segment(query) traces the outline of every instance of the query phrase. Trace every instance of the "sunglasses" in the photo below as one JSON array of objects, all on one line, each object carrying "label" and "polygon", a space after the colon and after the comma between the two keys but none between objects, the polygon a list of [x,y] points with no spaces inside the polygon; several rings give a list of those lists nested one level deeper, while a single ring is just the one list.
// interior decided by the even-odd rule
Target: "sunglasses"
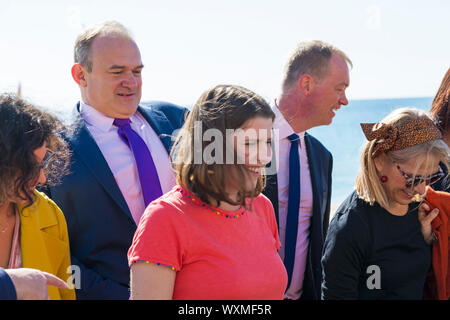
[{"label": "sunglasses", "polygon": [[50,150],[47,150],[47,152],[43,161],[39,164],[39,168],[45,170],[46,170],[50,162],[49,161],[55,154],[56,153]]},{"label": "sunglasses", "polygon": [[442,169],[443,168],[439,167],[439,171],[427,177],[418,176],[414,176],[406,173],[402,170],[398,164],[394,162],[394,163],[401,174],[402,174],[406,181],[406,187],[408,188],[412,188],[417,186],[425,182],[426,185],[434,184],[445,176],[445,174]]}]

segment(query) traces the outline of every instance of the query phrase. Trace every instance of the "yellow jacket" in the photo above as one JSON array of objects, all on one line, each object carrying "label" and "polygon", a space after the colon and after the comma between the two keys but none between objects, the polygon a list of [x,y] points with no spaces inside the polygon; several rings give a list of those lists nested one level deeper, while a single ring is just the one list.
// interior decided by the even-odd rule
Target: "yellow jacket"
[{"label": "yellow jacket", "polygon": [[[70,265],[70,253],[67,227],[65,219],[59,207],[50,199],[46,195],[34,190],[35,200],[31,206],[25,207],[22,205],[18,205],[21,222],[21,236],[20,234],[22,257],[22,266],[25,268],[33,268],[50,273],[60,278],[65,281],[71,276],[71,271],[67,272]],[[50,300],[75,300],[75,293],[74,289],[59,289],[48,285],[48,292]]]}]

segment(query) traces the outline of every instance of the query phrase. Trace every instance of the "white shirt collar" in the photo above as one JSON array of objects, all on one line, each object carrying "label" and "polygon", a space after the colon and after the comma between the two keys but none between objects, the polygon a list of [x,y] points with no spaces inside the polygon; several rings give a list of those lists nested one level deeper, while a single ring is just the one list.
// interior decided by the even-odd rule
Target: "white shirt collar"
[{"label": "white shirt collar", "polygon": [[[295,133],[293,129],[289,124],[275,103],[273,104],[272,110],[275,114],[276,116],[273,127],[274,129],[279,130],[279,140],[285,139],[286,138],[290,135],[294,133]],[[302,140],[305,134],[305,131],[300,132],[296,133],[300,138]]]},{"label": "white shirt collar", "polygon": [[[105,115],[93,107],[81,101],[80,102],[80,114],[84,121],[89,125],[95,127],[103,132],[107,132],[111,130],[113,126],[114,118],[109,117]],[[130,118],[130,122],[139,122],[135,112]]]},{"label": "white shirt collar", "polygon": [[115,119],[107,116],[97,110],[93,107],[83,102],[80,102],[80,115],[88,125],[95,127],[100,130],[104,132],[108,132],[111,128]]}]

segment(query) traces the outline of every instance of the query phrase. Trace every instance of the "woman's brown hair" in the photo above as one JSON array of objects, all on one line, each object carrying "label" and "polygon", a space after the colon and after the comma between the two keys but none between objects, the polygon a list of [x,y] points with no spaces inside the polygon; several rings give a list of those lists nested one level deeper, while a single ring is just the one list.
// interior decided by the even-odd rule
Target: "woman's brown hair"
[{"label": "woman's brown hair", "polygon": [[[275,115],[266,101],[261,97],[248,89],[234,85],[218,85],[204,92],[198,100],[189,115],[176,140],[171,154],[174,164],[177,182],[180,186],[187,189],[203,201],[217,207],[221,201],[246,206],[246,198],[251,198],[261,193],[264,186],[263,177],[259,177],[256,188],[250,193],[245,190],[245,173],[243,165],[236,164],[237,155],[233,154],[234,160],[233,164],[212,162],[203,160],[204,150],[213,142],[203,138],[206,131],[212,129],[218,130],[224,139],[222,150],[214,150],[225,155],[228,150],[225,141],[227,130],[235,130],[239,128],[248,120],[257,117],[269,118],[274,120]],[[238,202],[232,200],[226,192],[225,187],[228,181],[232,167],[236,167],[239,172],[239,183],[240,189]],[[215,199],[218,203],[210,203],[210,198]],[[201,159],[199,160],[195,155],[200,155]]]},{"label": "woman's brown hair", "polygon": [[449,106],[450,92],[450,67],[446,73],[436,94],[432,103],[430,111],[437,124],[444,136],[450,135],[450,127],[449,129],[450,121],[450,110]]},{"label": "woman's brown hair", "polygon": [[48,149],[56,153],[50,160],[45,172],[48,185],[55,184],[67,171],[70,156],[66,142],[62,139],[63,125],[57,118],[26,101],[11,94],[1,94],[0,99],[0,205],[17,198],[24,200],[29,206],[33,201],[33,196],[29,189],[29,185],[39,176],[41,168],[33,152],[45,143]]}]

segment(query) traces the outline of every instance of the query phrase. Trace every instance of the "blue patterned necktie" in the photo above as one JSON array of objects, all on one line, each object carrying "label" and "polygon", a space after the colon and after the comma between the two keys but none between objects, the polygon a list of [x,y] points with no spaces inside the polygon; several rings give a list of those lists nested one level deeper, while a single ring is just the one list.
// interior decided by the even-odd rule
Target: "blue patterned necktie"
[{"label": "blue patterned necktie", "polygon": [[298,228],[298,222],[300,198],[300,164],[298,146],[299,148],[299,136],[294,133],[287,137],[291,142],[289,157],[289,188],[288,209],[286,227],[285,250],[284,262],[288,276],[288,281],[287,288],[289,288],[292,278],[295,256]]}]

